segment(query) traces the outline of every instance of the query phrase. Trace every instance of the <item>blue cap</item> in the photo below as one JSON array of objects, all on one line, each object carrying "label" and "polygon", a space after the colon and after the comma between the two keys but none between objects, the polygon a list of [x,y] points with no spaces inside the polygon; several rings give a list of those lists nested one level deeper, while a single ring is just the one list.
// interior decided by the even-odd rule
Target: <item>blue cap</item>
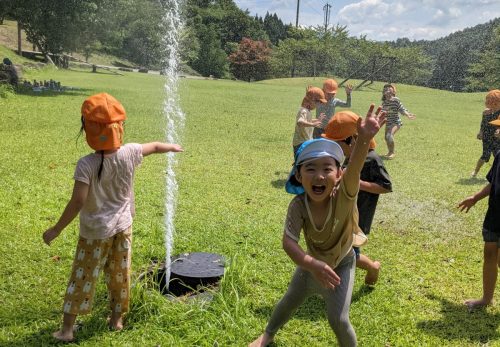
[{"label": "blue cap", "polygon": [[304,193],[304,189],[301,183],[297,181],[295,174],[298,166],[308,161],[319,158],[326,157],[331,157],[336,160],[340,164],[342,164],[344,160],[344,154],[340,146],[336,142],[322,138],[320,139],[315,139],[304,142],[297,151],[295,157],[295,161],[285,186],[286,191],[291,194],[300,194]]}]

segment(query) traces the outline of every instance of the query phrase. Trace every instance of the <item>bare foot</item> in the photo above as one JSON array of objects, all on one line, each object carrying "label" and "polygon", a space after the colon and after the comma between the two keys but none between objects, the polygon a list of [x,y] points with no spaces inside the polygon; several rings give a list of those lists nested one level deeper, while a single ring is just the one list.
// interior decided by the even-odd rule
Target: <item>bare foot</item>
[{"label": "bare foot", "polygon": [[265,347],[269,345],[273,340],[273,337],[269,336],[269,334],[265,333],[264,333],[251,343],[247,346],[250,347]]},{"label": "bare foot", "polygon": [[464,303],[467,307],[469,311],[471,311],[475,309],[482,308],[491,304],[493,302],[482,299],[468,299],[470,300],[466,300]]},{"label": "bare foot", "polygon": [[389,153],[385,155],[385,158],[391,160],[395,158],[395,153]]},{"label": "bare foot", "polygon": [[53,337],[59,341],[64,342],[71,342],[74,340],[73,333],[72,331],[65,333],[62,332],[64,331],[58,330],[52,334]]},{"label": "bare foot", "polygon": [[110,317],[108,317],[107,321],[110,329],[112,330],[119,331],[123,330],[123,319],[121,315],[116,315],[118,316],[113,315]]},{"label": "bare foot", "polygon": [[381,265],[379,261],[373,261],[373,266],[369,271],[368,269],[367,273],[365,277],[365,284],[368,285],[375,285],[378,280],[380,269]]}]

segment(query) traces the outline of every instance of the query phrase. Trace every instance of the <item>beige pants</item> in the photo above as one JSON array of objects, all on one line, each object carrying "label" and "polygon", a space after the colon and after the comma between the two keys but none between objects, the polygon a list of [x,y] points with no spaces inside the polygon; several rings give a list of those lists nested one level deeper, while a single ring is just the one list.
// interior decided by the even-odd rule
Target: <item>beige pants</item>
[{"label": "beige pants", "polygon": [[116,313],[127,312],[129,307],[130,281],[131,247],[132,235],[132,226],[126,230],[106,239],[98,240],[88,240],[82,237],[79,238],[71,275],[65,295],[63,307],[63,312],[76,315],[87,314],[91,311],[96,285],[101,269],[103,269],[105,274],[105,281],[109,292],[110,306],[111,310]]}]

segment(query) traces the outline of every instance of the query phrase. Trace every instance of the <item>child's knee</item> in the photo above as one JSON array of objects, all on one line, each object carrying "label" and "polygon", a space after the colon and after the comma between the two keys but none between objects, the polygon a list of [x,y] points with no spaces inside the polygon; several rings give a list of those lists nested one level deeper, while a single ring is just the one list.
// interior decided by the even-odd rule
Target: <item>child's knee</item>
[{"label": "child's knee", "polygon": [[386,142],[391,143],[393,142],[393,134],[389,131],[388,130],[385,134],[385,138]]}]

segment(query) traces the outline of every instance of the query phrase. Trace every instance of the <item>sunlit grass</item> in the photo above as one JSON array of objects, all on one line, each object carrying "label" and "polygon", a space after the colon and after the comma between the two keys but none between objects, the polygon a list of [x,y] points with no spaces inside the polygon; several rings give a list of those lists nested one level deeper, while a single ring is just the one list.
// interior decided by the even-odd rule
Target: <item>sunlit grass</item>
[{"label": "sunlit grass", "polygon": [[[211,303],[176,303],[167,300],[144,283],[136,281],[126,329],[121,334],[106,330],[107,305],[104,285],[100,284],[93,314],[79,318],[84,326],[77,336],[79,345],[182,346],[243,346],[261,333],[274,306],[286,289],[294,266],[280,247],[283,222],[290,196],[282,189],[292,162],[291,143],[295,114],[308,84],[321,85],[322,78],[265,81],[251,84],[231,81],[181,80],[181,103],[187,119],[182,142],[186,152],[178,155],[179,194],[174,253],[201,251],[223,254],[229,261],[226,276]],[[464,299],[480,295],[482,247],[481,224],[487,202],[481,202],[466,215],[457,213],[456,203],[484,185],[484,179],[469,180],[468,176],[481,152],[480,142],[475,139],[483,106],[483,94],[459,94],[409,86],[398,86],[398,94],[408,109],[418,115],[415,121],[404,120],[404,126],[396,136],[397,159],[385,162],[393,180],[394,192],[381,197],[366,253],[382,262],[381,278],[375,289],[370,291],[362,286],[363,274],[358,271],[351,310],[351,318],[361,346],[456,346],[497,345],[500,310],[495,306],[470,314],[462,304]],[[80,124],[79,110],[83,99],[92,93],[107,91],[123,102],[128,114],[125,132],[126,142],[144,142],[164,139],[164,122],[162,114],[163,82],[161,76],[127,73],[123,76],[109,74],[47,69],[28,71],[28,78],[57,80],[76,89],[61,94],[17,95],[0,100],[0,233],[0,252],[4,254],[0,274],[0,346],[50,345],[53,341],[50,335],[60,324],[62,298],[69,273],[78,231],[76,223],[71,224],[50,248],[42,244],[41,235],[59,216],[71,192],[73,171],[78,158],[90,152],[83,139],[76,139]],[[137,213],[134,223],[133,269],[136,276],[148,266],[151,259],[164,257],[163,233],[165,157],[149,156],[137,172],[135,186]],[[311,297],[276,337],[276,346],[326,346],[337,344],[325,318],[323,301]],[[370,102],[379,103],[382,82],[353,93],[353,110],[363,116]],[[377,136],[379,154],[386,153],[382,136]],[[346,98],[342,88],[337,97]],[[486,174],[489,163],[480,174]]]}]

